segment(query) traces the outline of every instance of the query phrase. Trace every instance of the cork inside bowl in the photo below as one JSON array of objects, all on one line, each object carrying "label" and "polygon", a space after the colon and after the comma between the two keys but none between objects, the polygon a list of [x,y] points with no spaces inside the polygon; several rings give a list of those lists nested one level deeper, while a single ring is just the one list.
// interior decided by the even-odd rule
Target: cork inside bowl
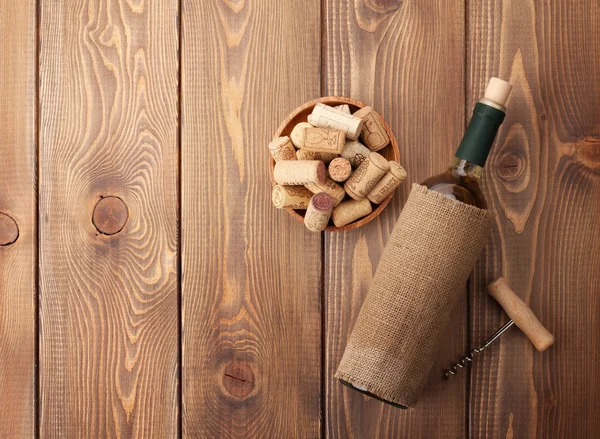
[{"label": "cork inside bowl", "polygon": [[[306,122],[314,107],[318,103],[322,103],[326,105],[333,106],[348,104],[352,113],[368,105],[363,103],[349,98],[341,97],[323,97],[308,102],[297,108],[287,117],[279,127],[274,136],[274,139],[283,136],[289,136],[296,125],[301,122]],[[373,209],[372,213],[351,223],[341,227],[336,227],[330,224],[325,231],[341,231],[352,230],[368,223],[378,216],[385,208],[392,198],[395,192],[392,192],[380,205],[372,204]],[[399,162],[399,153],[397,141],[389,126],[385,120],[379,115],[383,123],[385,129],[390,139],[390,143],[384,148],[377,152],[387,159]],[[295,218],[299,221],[303,223],[305,211],[303,210],[285,209]],[[275,162],[269,154],[270,160],[271,182],[276,185],[273,173]]]}]

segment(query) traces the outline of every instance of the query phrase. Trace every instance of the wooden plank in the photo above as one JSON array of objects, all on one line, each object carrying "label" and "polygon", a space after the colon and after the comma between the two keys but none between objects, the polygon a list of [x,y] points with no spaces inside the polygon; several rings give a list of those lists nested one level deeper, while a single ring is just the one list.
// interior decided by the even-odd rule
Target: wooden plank
[{"label": "wooden plank", "polygon": [[318,1],[209,2],[197,0],[184,2],[182,20],[182,172],[183,429],[185,437],[317,437],[320,432],[321,319],[320,315],[321,237],[308,231],[283,211],[276,211],[271,204],[267,145],[280,122],[297,106],[320,95],[320,5]]},{"label": "wooden plank", "polygon": [[40,433],[45,437],[175,437],[178,433],[178,322],[177,259],[178,152],[177,147],[178,43],[178,1],[59,0],[41,2],[40,45],[40,282]]},{"label": "wooden plank", "polygon": [[25,0],[17,2],[0,2],[0,128],[0,156],[2,160],[2,169],[0,173],[0,396],[0,437],[33,437],[35,433],[35,360],[36,328],[36,268],[37,250],[36,189],[35,184],[36,162],[36,8],[34,0]]},{"label": "wooden plank", "polygon": [[498,74],[514,83],[506,118],[487,166],[484,178],[488,205],[498,213],[497,228],[474,277],[472,345],[480,343],[508,318],[486,293],[485,284],[502,274],[556,337],[556,344],[543,353],[537,352],[523,334],[515,329],[504,335],[499,344],[477,359],[471,382],[470,424],[473,437],[583,438],[596,436],[599,429],[600,347],[594,340],[600,332],[600,282],[598,249],[600,245],[600,108],[597,103],[600,92],[600,24],[600,7],[596,1],[525,2],[513,1],[469,2],[469,42],[468,109],[476,101],[489,76]]},{"label": "wooden plank", "polygon": [[325,241],[326,347],[325,380],[326,432],[328,437],[360,438],[365,437],[465,437],[466,381],[457,380],[442,385],[442,369],[465,348],[467,335],[466,320],[466,301],[460,305],[439,361],[433,368],[429,384],[416,409],[404,411],[371,399],[343,386],[333,377],[384,247],[412,184],[444,170],[448,165],[464,131],[464,6],[462,1],[411,1],[361,2],[328,0],[325,4],[326,15],[325,58],[324,66],[325,94],[349,96],[373,105],[388,121],[399,140],[402,163],[408,171],[409,178],[398,191],[394,199],[378,219],[356,231],[328,234]]}]

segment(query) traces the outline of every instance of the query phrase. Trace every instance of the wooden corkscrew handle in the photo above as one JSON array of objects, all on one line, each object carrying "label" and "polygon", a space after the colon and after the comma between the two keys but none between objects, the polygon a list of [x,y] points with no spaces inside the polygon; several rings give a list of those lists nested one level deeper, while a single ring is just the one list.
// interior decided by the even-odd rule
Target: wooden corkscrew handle
[{"label": "wooden corkscrew handle", "polygon": [[554,343],[554,336],[542,325],[533,312],[526,304],[510,287],[505,279],[500,277],[488,285],[488,292],[502,307],[506,313],[514,322],[528,337],[538,351],[543,351]]}]

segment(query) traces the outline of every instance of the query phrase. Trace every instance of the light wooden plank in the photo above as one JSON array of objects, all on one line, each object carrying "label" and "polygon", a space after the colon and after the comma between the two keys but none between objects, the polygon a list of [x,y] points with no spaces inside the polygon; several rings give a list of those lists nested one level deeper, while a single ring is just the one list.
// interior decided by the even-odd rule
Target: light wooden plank
[{"label": "light wooden plank", "polygon": [[[175,437],[178,433],[178,336],[177,245],[178,152],[177,147],[178,43],[177,0],[136,2],[111,0],[45,0],[41,2],[40,105],[40,332],[40,428],[42,437]],[[113,235],[124,217],[128,218],[121,231]],[[100,200],[107,210],[93,212]],[[117,200],[113,196],[123,201],[128,211],[120,210]]]},{"label": "light wooden plank", "polygon": [[484,179],[489,207],[498,212],[497,228],[474,277],[472,345],[480,343],[508,318],[486,293],[485,284],[502,274],[556,337],[555,345],[540,354],[517,328],[503,336],[499,344],[478,358],[472,374],[470,416],[472,438],[524,437],[531,438],[596,437],[599,430],[600,347],[595,340],[600,332],[598,313],[600,306],[600,234],[600,109],[598,105],[600,93],[600,4],[592,1],[571,2],[562,0],[550,2],[527,2],[513,1],[469,2],[469,40],[468,109],[474,103],[490,75],[500,74],[515,84],[508,105],[507,116],[487,166]]},{"label": "light wooden plank", "polygon": [[318,1],[205,2],[184,1],[182,21],[182,205],[183,397],[183,428],[185,437],[317,437],[320,431],[321,326],[320,322],[321,236],[308,231],[284,211],[277,211],[271,204],[267,145],[280,122],[297,106],[320,95],[320,6]]},{"label": "light wooden plank", "polygon": [[376,268],[383,249],[413,182],[419,182],[446,169],[464,130],[464,6],[462,1],[412,1],[360,2],[327,0],[325,4],[326,12],[325,58],[324,69],[326,95],[345,95],[366,102],[379,111],[390,124],[399,141],[402,163],[407,169],[408,179],[398,191],[394,199],[378,219],[356,231],[328,234],[325,241],[326,335],[326,436],[334,438],[393,437],[429,438],[434,437],[465,437],[466,382],[458,380],[442,384],[442,369],[465,347],[467,334],[466,321],[466,300],[460,306],[448,334],[448,339],[437,363],[433,368],[429,384],[415,409],[406,411],[382,403],[343,386],[333,377]]},{"label": "light wooden plank", "polygon": [[2,163],[0,174],[0,396],[0,438],[31,437],[35,434],[35,358],[36,328],[36,283],[37,233],[35,176],[36,165],[36,9],[34,0],[24,0],[17,2],[0,2],[0,156]]}]

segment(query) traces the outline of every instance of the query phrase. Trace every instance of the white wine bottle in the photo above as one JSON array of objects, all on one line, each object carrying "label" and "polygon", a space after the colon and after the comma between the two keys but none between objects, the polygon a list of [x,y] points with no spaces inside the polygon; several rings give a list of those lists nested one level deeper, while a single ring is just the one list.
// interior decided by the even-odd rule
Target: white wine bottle
[{"label": "white wine bottle", "polygon": [[[493,216],[484,210],[476,213],[471,207],[441,199],[428,191],[415,187],[409,197],[381,258],[368,295],[362,308],[336,375],[342,383],[370,396],[400,408],[413,407],[426,381],[454,307],[461,296],[470,271],[486,241]],[[484,165],[499,128],[505,117],[505,103],[512,89],[510,83],[491,77],[483,98],[476,104],[471,121],[449,168],[441,174],[426,179],[422,185],[447,197],[486,210],[486,202],[479,185]],[[453,207],[451,214],[447,208],[450,203]],[[458,250],[461,254],[460,259],[454,256]],[[460,251],[454,240],[461,243]],[[441,229],[440,223],[448,224]]]}]

